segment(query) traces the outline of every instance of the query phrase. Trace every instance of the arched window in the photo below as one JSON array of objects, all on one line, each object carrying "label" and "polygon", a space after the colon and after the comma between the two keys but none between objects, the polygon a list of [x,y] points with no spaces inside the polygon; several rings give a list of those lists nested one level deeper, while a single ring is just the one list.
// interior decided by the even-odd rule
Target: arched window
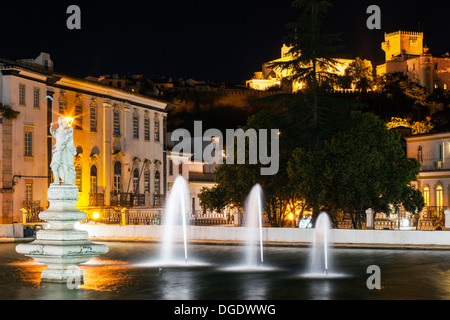
[{"label": "arched window", "polygon": [[75,114],[74,119],[75,129],[82,130],[82,106],[79,104],[78,103],[75,107]]},{"label": "arched window", "polygon": [[120,135],[120,112],[116,110],[113,114],[113,135],[119,137]]},{"label": "arched window", "polygon": [[154,122],[154,140],[155,142],[159,142],[160,140],[160,124],[159,119],[156,118]]},{"label": "arched window", "polygon": [[135,168],[133,172],[133,191],[135,194],[139,194],[139,172],[138,168]]},{"label": "arched window", "polygon": [[60,116],[64,116],[67,110],[67,102],[64,100],[60,100],[59,103],[59,112]]},{"label": "arched window", "polygon": [[155,172],[154,189],[154,193],[157,195],[161,194],[160,193],[160,172],[158,171]]},{"label": "arched window", "polygon": [[92,194],[96,194],[97,192],[97,167],[94,165],[91,166],[90,175],[90,193]]},{"label": "arched window", "polygon": [[430,204],[430,191],[428,186],[425,186],[423,189],[423,196],[425,204],[425,206],[429,206]]},{"label": "arched window", "polygon": [[150,172],[149,170],[145,170],[144,173],[144,192],[149,193],[150,193]]},{"label": "arched window", "polygon": [[168,171],[170,176],[174,175],[173,174],[173,161],[174,160],[170,159],[168,165]]},{"label": "arched window", "polygon": [[75,183],[78,188],[79,192],[83,191],[82,190],[82,167],[81,165],[77,165],[75,168],[76,174]]},{"label": "arched window", "polygon": [[93,132],[97,132],[97,107],[93,102],[90,107],[90,131]]},{"label": "arched window", "polygon": [[133,115],[133,138],[138,139],[139,137],[139,117],[136,111]]},{"label": "arched window", "polygon": [[149,141],[150,139],[150,120],[148,116],[147,115],[144,119],[144,140]]},{"label": "arched window", "polygon": [[436,188],[436,207],[441,208],[443,207],[443,189],[441,185],[438,185]]},{"label": "arched window", "polygon": [[115,194],[120,193],[121,189],[121,163],[120,161],[116,161],[114,165],[114,190],[113,190]]}]

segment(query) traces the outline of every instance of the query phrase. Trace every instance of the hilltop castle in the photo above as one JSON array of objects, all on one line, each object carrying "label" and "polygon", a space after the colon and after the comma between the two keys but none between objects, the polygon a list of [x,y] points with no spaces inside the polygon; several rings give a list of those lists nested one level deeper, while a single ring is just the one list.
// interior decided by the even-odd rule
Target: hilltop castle
[{"label": "hilltop castle", "polygon": [[385,40],[381,46],[385,53],[385,63],[381,65],[377,66],[377,75],[380,76],[387,73],[401,72],[409,77],[410,80],[426,88],[431,91],[438,88],[448,90],[450,83],[450,61],[449,52],[439,56],[433,56],[426,45],[424,47],[424,37],[422,32],[397,31],[392,33],[385,33]]}]

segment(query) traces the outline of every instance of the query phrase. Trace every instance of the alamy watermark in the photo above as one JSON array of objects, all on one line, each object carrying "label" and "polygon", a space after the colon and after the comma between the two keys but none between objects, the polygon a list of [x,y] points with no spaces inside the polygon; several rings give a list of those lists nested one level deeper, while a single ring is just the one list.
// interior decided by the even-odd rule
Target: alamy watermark
[{"label": "alamy watermark", "polygon": [[69,30],[80,29],[81,29],[81,10],[79,6],[75,5],[71,5],[67,8],[66,12],[67,14],[71,14],[66,21],[66,25]]},{"label": "alamy watermark", "polygon": [[369,290],[377,289],[377,290],[381,289],[381,270],[379,266],[375,265],[370,265],[367,269],[366,274],[371,274],[368,278],[366,282],[366,285]]},{"label": "alamy watermark", "polygon": [[377,30],[381,29],[381,10],[379,6],[375,5],[371,5],[367,8],[366,12],[367,14],[371,14],[367,20],[366,25],[369,30],[377,29]]},{"label": "alamy watermark", "polygon": [[[201,121],[194,121],[194,137],[198,137],[192,141],[190,132],[185,129],[176,129],[172,134],[171,138],[172,142],[178,142],[171,151],[176,154],[190,154],[193,152],[197,156],[196,160],[202,160],[208,164],[261,164],[260,175],[276,175],[279,169],[279,137],[280,133],[279,129],[257,129],[250,128],[244,131],[243,129],[226,129],[226,146],[224,149],[224,137],[222,133],[219,129],[212,128],[203,132]],[[203,141],[210,142],[206,147],[203,147]],[[184,158],[184,162],[190,161]]]}]

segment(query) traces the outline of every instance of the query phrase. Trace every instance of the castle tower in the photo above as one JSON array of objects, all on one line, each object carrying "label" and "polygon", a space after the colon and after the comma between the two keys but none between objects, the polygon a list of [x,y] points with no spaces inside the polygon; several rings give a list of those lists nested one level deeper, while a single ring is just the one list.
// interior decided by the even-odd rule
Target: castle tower
[{"label": "castle tower", "polygon": [[385,52],[385,61],[389,61],[400,55],[411,55],[420,56],[423,52],[423,33],[421,32],[398,31],[391,33],[385,33],[385,40],[382,44],[382,48]]},{"label": "castle tower", "polygon": [[433,91],[433,60],[432,56],[429,52],[428,54],[428,49],[426,46],[423,51],[425,51],[421,55],[419,59],[419,84],[421,85],[430,91]]}]

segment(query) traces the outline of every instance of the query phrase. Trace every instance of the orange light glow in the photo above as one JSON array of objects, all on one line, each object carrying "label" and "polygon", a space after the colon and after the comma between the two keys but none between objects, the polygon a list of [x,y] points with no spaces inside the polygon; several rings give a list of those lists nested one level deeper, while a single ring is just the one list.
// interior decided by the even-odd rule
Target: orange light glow
[{"label": "orange light glow", "polygon": [[64,117],[65,121],[68,123],[69,127],[71,127],[73,123],[74,119],[75,118],[68,117]]}]

